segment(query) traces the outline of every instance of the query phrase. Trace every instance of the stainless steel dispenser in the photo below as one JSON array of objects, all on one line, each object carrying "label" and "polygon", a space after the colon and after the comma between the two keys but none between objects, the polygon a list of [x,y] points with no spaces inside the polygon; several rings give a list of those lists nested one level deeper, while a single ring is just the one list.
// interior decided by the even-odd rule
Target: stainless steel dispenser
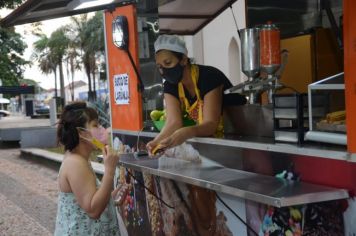
[{"label": "stainless steel dispenser", "polygon": [[259,38],[259,30],[256,28],[248,28],[240,30],[241,40],[241,48],[242,68],[242,72],[248,76],[249,77],[249,81],[251,81],[259,75],[260,69],[260,61]]},{"label": "stainless steel dispenser", "polygon": [[278,77],[276,74],[281,66],[280,39],[280,33],[278,28],[269,22],[267,24],[262,26],[259,28],[248,28],[240,30],[241,44],[242,72],[249,78],[248,81],[241,83],[225,91],[225,94],[238,92],[237,93],[247,94],[249,98],[249,104],[256,104],[261,103],[261,96],[263,92],[267,91],[268,95],[268,100],[271,105],[272,101],[272,96],[275,90],[281,87],[278,81]]}]

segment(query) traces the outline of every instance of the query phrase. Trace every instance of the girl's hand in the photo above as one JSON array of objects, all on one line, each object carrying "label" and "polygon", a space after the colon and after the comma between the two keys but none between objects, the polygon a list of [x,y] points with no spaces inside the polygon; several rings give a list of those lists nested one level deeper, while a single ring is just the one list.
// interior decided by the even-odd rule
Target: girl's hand
[{"label": "girl's hand", "polygon": [[119,155],[114,151],[110,149],[110,147],[106,145],[104,149],[103,150],[103,155],[104,165],[105,171],[109,173],[110,174],[114,175],[116,167],[117,167],[117,163],[119,159]]}]

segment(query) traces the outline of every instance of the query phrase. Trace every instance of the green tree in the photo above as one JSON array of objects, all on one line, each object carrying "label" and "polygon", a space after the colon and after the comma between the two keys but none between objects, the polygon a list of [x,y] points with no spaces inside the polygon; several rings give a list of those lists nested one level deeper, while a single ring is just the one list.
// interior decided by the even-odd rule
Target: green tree
[{"label": "green tree", "polygon": [[[66,28],[64,27],[60,27],[52,33],[49,39],[48,44],[49,49],[51,53],[50,53],[53,58],[53,62],[57,65],[58,65],[59,70],[60,88],[60,94],[62,98],[65,99],[64,77],[63,68],[63,62],[68,49],[69,41],[68,37],[66,35]],[[65,104],[65,100],[64,99],[64,104]]]},{"label": "green tree", "polygon": [[22,0],[1,0],[0,3],[0,8],[10,8],[12,9],[18,6],[23,2],[25,1]]},{"label": "green tree", "polygon": [[86,26],[86,30],[87,40],[86,44],[85,51],[89,55],[87,64],[90,65],[88,69],[92,75],[94,94],[96,90],[95,83],[95,76],[98,72],[99,68],[98,62],[100,61],[100,57],[103,57],[105,51],[104,36],[103,17],[102,12],[95,12],[97,13],[93,16],[95,17],[90,18]]},{"label": "green tree", "polygon": [[23,41],[20,35],[14,31],[14,28],[5,29],[0,27],[0,79],[4,86],[14,85],[18,85],[18,79],[23,78],[24,67],[29,63],[22,58],[24,51],[27,46]]},{"label": "green tree", "polygon": [[73,40],[69,40],[69,42],[67,54],[65,60],[66,62],[67,76],[69,83],[69,87],[72,101],[74,101],[74,79],[75,71],[81,69],[80,64],[79,58],[79,54],[76,47],[75,43]]},{"label": "green tree", "polygon": [[33,44],[34,50],[32,57],[33,59],[38,61],[39,65],[39,69],[43,72],[42,73],[47,75],[53,73],[54,73],[55,81],[55,97],[57,97],[57,72],[56,74],[57,68],[57,64],[55,63],[54,56],[50,49],[48,44],[49,42],[49,38],[44,34],[40,32],[39,31],[36,35],[40,38]]},{"label": "green tree", "polygon": [[[48,74],[54,72],[55,76],[55,81],[57,81],[56,76],[56,69],[59,68],[60,90],[60,96],[65,99],[65,95],[63,65],[69,44],[70,41],[66,35],[66,27],[60,27],[52,33],[49,39],[45,34],[40,34],[40,39],[34,43],[34,57],[38,60],[40,69],[43,73]],[[55,94],[57,90],[57,86],[55,86]],[[65,100],[63,101],[65,105]],[[57,97],[57,93],[55,96]]]},{"label": "green tree", "polygon": [[98,68],[98,63],[100,59],[104,54],[104,36],[103,17],[102,12],[96,12],[93,18],[88,18],[88,15],[84,14],[78,17],[71,17],[72,23],[69,27],[75,35],[74,40],[76,47],[80,50],[81,54],[81,60],[86,74],[88,78],[88,82],[89,92],[88,97],[90,101],[96,100],[95,99],[96,90],[95,85],[95,76],[97,72]]}]

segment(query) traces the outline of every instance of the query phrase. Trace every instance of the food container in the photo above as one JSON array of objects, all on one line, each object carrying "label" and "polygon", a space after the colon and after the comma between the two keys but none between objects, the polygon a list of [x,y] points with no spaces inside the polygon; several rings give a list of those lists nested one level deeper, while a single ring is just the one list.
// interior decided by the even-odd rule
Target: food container
[{"label": "food container", "polygon": [[259,31],[260,41],[260,63],[261,69],[265,71],[268,74],[274,74],[280,66],[281,62],[280,47],[280,32],[278,28],[273,24],[269,21],[268,23],[262,26]]},{"label": "food container", "polygon": [[242,69],[243,73],[247,75],[250,78],[254,78],[258,76],[260,69],[259,38],[259,30],[256,28],[248,28],[240,30],[241,40],[241,49]]}]

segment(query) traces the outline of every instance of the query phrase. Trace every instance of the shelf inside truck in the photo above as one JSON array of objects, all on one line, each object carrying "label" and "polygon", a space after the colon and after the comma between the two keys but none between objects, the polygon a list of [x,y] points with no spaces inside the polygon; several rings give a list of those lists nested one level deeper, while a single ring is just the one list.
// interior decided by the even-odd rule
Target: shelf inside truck
[{"label": "shelf inside truck", "polygon": [[[333,91],[338,90],[344,92],[345,88],[344,79],[344,72],[328,77],[324,79],[308,85],[308,96],[309,118],[309,131],[305,135],[305,139],[311,141],[330,143],[340,145],[347,145],[346,124],[340,124],[326,123],[323,119],[319,120],[314,120],[312,114],[314,113],[312,97],[313,97],[313,91],[319,90],[322,91]],[[335,96],[331,99],[334,101],[341,98]],[[341,110],[345,110],[345,105],[344,103]],[[337,109],[340,110],[340,108]]]},{"label": "shelf inside truck", "polygon": [[232,195],[240,198],[278,207],[282,207],[342,199],[346,199],[350,196],[346,190],[317,185],[303,182],[297,182],[259,174],[228,168],[211,162],[193,163],[178,159],[165,157],[155,158],[148,158],[148,157],[137,159],[133,154],[123,154],[120,159],[120,165],[139,171],[190,184]]}]

